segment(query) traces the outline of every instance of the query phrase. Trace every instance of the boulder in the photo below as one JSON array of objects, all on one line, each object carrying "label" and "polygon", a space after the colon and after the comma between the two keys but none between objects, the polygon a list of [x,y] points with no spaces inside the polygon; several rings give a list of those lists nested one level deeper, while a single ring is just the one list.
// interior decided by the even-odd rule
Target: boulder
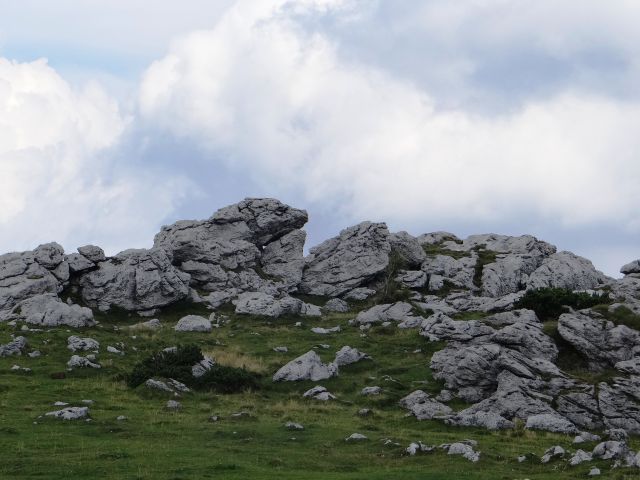
[{"label": "boulder", "polygon": [[575,425],[570,421],[557,414],[544,413],[542,414],[532,415],[527,418],[525,428],[533,430],[543,430],[557,433],[570,434],[574,434],[578,431]]},{"label": "boulder", "polygon": [[261,263],[263,271],[270,276],[275,277],[286,285],[289,290],[295,290],[302,279],[302,275],[304,264],[303,250],[306,237],[306,232],[299,230],[293,230],[293,231],[273,241],[265,246],[262,252]]},{"label": "boulder", "polygon": [[413,306],[406,302],[397,302],[392,304],[385,304],[377,305],[361,312],[355,318],[354,323],[358,325],[368,325],[387,322],[394,322],[398,323],[413,319],[419,324],[423,318],[413,313]]},{"label": "boulder", "polygon": [[330,298],[326,303],[323,308],[326,312],[345,313],[349,311],[349,306],[347,302],[341,299],[337,298]]},{"label": "boulder", "polygon": [[11,320],[15,314],[14,309],[22,302],[34,296],[48,293],[56,294],[63,290],[63,282],[56,277],[52,271],[38,262],[37,258],[47,262],[47,266],[52,266],[54,262],[42,253],[50,249],[45,249],[38,255],[33,251],[0,255],[0,321]]},{"label": "boulder", "polygon": [[107,260],[98,264],[98,268],[81,276],[79,281],[82,298],[87,305],[105,310],[111,307],[118,307],[128,311],[136,311],[149,310],[166,306],[188,297],[190,293],[189,284],[189,275],[180,271],[173,266],[164,250],[155,248],[149,250],[141,249],[126,250]]},{"label": "boulder", "polygon": [[457,442],[450,445],[447,451],[448,455],[460,455],[464,458],[474,463],[478,462],[480,458],[480,453],[475,451],[474,451],[473,447],[465,443]]},{"label": "boulder", "polygon": [[627,263],[620,268],[620,273],[625,274],[623,275],[636,274],[640,274],[640,259]]},{"label": "boulder", "polygon": [[451,425],[465,427],[478,427],[490,430],[512,429],[516,426],[512,421],[508,420],[497,413],[484,411],[476,411],[478,412],[466,413],[458,413],[445,420],[445,423]]},{"label": "boulder", "polygon": [[367,354],[349,346],[343,346],[336,354],[335,359],[333,363],[339,367],[355,363],[360,361],[364,359],[371,359]]},{"label": "boulder", "polygon": [[[211,291],[227,290],[232,288],[242,291],[261,291],[274,294],[282,290],[291,290],[299,280],[303,263],[302,252],[304,232],[297,230],[305,224],[308,217],[306,212],[287,206],[274,199],[247,199],[219,210],[206,221],[181,221],[169,226],[164,226],[154,239],[154,246],[166,250],[177,267],[190,274],[191,285],[202,290]],[[261,258],[264,254],[265,263],[261,266]],[[274,276],[269,278],[263,278],[264,274]]]},{"label": "boulder", "polygon": [[89,368],[100,369],[101,365],[93,362],[90,358],[77,355],[73,355],[67,363],[67,368],[70,370],[77,368]]},{"label": "boulder", "polygon": [[300,314],[310,316],[320,316],[321,312],[319,307],[314,306],[307,304],[296,298],[286,296],[282,298],[277,298],[271,295],[260,292],[246,292],[239,295],[235,302],[235,312],[238,314],[243,314],[263,316],[275,318],[285,315],[291,315]]},{"label": "boulder", "polygon": [[0,357],[15,356],[13,355],[20,356],[26,350],[27,346],[27,341],[25,337],[19,336],[6,344],[0,345]]},{"label": "boulder", "polygon": [[541,463],[548,463],[552,460],[562,458],[565,456],[566,452],[564,448],[558,445],[556,445],[546,450],[541,458]]},{"label": "boulder", "polygon": [[92,269],[96,266],[95,263],[89,260],[81,254],[77,253],[73,253],[66,256],[65,259],[69,266],[70,274],[78,274]]},{"label": "boulder", "polygon": [[576,466],[582,463],[592,461],[593,458],[591,453],[586,452],[580,449],[579,448],[569,460],[569,464],[572,466]]},{"label": "boulder", "polygon": [[420,245],[434,245],[441,244],[446,241],[457,243],[463,243],[457,236],[452,233],[444,231],[437,231],[423,234],[417,237],[416,239]]},{"label": "boulder", "polygon": [[591,430],[602,429],[604,425],[601,412],[595,394],[593,386],[589,386],[583,391],[565,393],[557,397],[556,402],[556,409],[558,413],[568,419],[578,427]]},{"label": "boulder", "polygon": [[425,272],[421,270],[400,270],[398,274],[395,278],[395,281],[410,289],[420,289],[426,286],[429,279],[429,275]]},{"label": "boulder", "polygon": [[199,362],[192,366],[192,376],[196,378],[202,377],[204,375],[212,368],[215,366],[215,361],[210,357],[204,356],[203,360],[199,361]]},{"label": "boulder", "polygon": [[299,288],[304,293],[335,297],[367,284],[377,276],[384,272],[389,262],[389,256],[391,249],[387,227],[384,223],[364,222],[340,232],[339,236],[328,240],[311,249],[310,254],[306,259],[302,281]]},{"label": "boulder", "polygon": [[94,326],[96,324],[92,310],[89,308],[73,304],[69,304],[62,302],[56,294],[49,293],[32,296],[22,301],[14,310],[14,315],[16,319],[21,320],[29,324],[47,327],[54,327],[63,325],[76,328],[82,328]]},{"label": "boulder", "polygon": [[591,261],[570,252],[563,251],[550,256],[543,261],[540,267],[533,272],[529,277],[527,284],[528,289],[549,288],[562,288],[572,290],[586,290],[601,287],[607,283],[608,279],[603,273],[595,269]]},{"label": "boulder", "polygon": [[578,350],[587,360],[592,368],[600,369],[615,365],[619,362],[629,360],[636,356],[640,355],[640,332],[623,325],[616,326],[611,322],[606,320],[596,313],[588,310],[564,314],[559,317],[558,326],[558,331],[562,338]]},{"label": "boulder", "polygon": [[316,352],[311,350],[288,363],[278,370],[273,377],[273,382],[284,381],[291,381],[308,380],[317,381],[337,376],[338,372],[338,367],[335,363],[324,364]]},{"label": "boulder", "polygon": [[85,245],[87,246],[78,247],[77,251],[84,257],[90,261],[90,262],[97,263],[107,260],[103,249],[97,246],[93,245]]},{"label": "boulder", "polygon": [[363,396],[374,396],[378,395],[382,392],[382,388],[378,386],[372,386],[368,387],[364,387],[361,391],[360,394]]},{"label": "boulder", "polygon": [[87,337],[83,338],[76,336],[69,336],[67,340],[67,347],[70,351],[74,352],[79,351],[95,351],[99,350],[100,345],[98,341]]},{"label": "boulder", "polygon": [[442,313],[435,313],[422,321],[420,328],[420,335],[427,338],[430,341],[440,341],[444,340],[453,341],[462,341],[462,342],[487,340],[491,335],[495,334],[495,330],[481,322],[475,320],[465,321],[458,321],[454,320]]},{"label": "boulder", "polygon": [[44,415],[63,420],[73,420],[86,419],[89,415],[89,407],[67,407],[60,410],[49,412]]},{"label": "boulder", "polygon": [[205,332],[203,333],[211,332],[212,328],[211,320],[197,315],[188,315],[181,318],[177,323],[173,329],[177,332]]},{"label": "boulder", "polygon": [[429,256],[423,263],[421,268],[428,276],[427,286],[429,290],[436,291],[442,288],[445,280],[457,287],[474,290],[475,286],[473,282],[477,260],[477,254],[474,252],[468,256],[457,259],[447,255],[441,255]]},{"label": "boulder", "polygon": [[336,397],[328,391],[325,387],[321,386],[315,386],[307,391],[303,394],[303,398],[309,398],[320,401],[327,401],[336,399]]},{"label": "boulder", "polygon": [[404,231],[400,232],[389,234],[389,242],[391,246],[391,250],[398,256],[403,264],[408,267],[419,267],[426,258],[425,252],[421,245],[416,238]]}]

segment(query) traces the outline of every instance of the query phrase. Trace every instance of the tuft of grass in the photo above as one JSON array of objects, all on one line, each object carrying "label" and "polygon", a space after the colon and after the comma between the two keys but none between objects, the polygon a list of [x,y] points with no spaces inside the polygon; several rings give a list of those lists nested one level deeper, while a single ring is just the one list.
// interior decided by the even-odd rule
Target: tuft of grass
[{"label": "tuft of grass", "polygon": [[474,270],[473,283],[476,287],[480,288],[482,283],[482,277],[484,266],[491,263],[495,262],[497,257],[497,253],[491,250],[487,250],[484,245],[480,245],[474,248],[474,250],[478,256]]},{"label": "tuft of grass", "polygon": [[640,315],[636,314],[626,306],[621,305],[610,311],[608,305],[599,305],[593,308],[593,310],[603,315],[606,319],[611,321],[617,325],[623,325],[636,330],[640,330]]},{"label": "tuft of grass", "polygon": [[244,369],[250,372],[261,374],[268,373],[269,369],[262,357],[258,357],[241,352],[237,347],[233,347],[229,348],[216,348],[216,349],[203,352],[203,354],[214,358],[215,362],[220,365],[235,368]]}]

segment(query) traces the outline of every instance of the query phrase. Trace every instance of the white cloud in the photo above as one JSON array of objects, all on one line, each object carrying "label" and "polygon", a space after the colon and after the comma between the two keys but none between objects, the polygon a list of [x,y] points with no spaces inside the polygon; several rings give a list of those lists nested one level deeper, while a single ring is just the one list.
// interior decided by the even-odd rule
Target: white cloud
[{"label": "white cloud", "polygon": [[[179,136],[192,139],[217,152],[227,152],[228,160],[244,168],[247,174],[278,190],[289,188],[302,191],[308,200],[333,203],[356,217],[410,219],[497,220],[528,215],[573,226],[612,221],[633,231],[640,229],[640,214],[636,206],[640,200],[640,163],[636,159],[640,144],[634,128],[640,120],[640,105],[570,89],[547,99],[526,102],[520,110],[499,116],[486,116],[462,110],[438,110],[430,93],[385,71],[344,60],[330,39],[318,33],[307,34],[288,11],[286,1],[237,3],[211,30],[196,32],[173,44],[167,56],[151,65],[144,75],[140,90],[140,110],[145,119]],[[497,2],[465,2],[467,6],[493,4]],[[333,7],[344,7],[346,2],[334,2]],[[498,2],[513,8],[513,2]],[[310,1],[311,9],[321,4]],[[455,19],[455,12],[445,15]]]},{"label": "white cloud", "polygon": [[71,242],[100,241],[110,250],[140,244],[144,234],[148,243],[157,225],[170,211],[183,181],[179,177],[169,181],[150,170],[146,177],[116,162],[110,155],[120,142],[129,121],[116,104],[97,84],[89,84],[80,91],[74,90],[43,60],[27,63],[12,62],[0,57],[0,206],[0,229],[4,232],[0,239],[0,251],[32,248],[39,243],[56,240],[72,250],[79,245]]}]

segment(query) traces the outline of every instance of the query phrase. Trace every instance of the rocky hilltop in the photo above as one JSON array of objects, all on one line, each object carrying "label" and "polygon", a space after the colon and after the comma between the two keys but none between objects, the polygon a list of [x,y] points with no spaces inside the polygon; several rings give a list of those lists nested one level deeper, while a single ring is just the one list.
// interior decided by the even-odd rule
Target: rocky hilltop
[{"label": "rocky hilltop", "polygon": [[[151,249],[131,249],[108,258],[100,247],[89,245],[67,255],[58,243],[48,243],[30,251],[0,255],[0,321],[32,328],[96,326],[95,314],[122,310],[150,318],[177,302],[193,302],[214,311],[232,309],[234,314],[276,318],[289,315],[320,318],[328,312],[352,312],[349,325],[365,334],[376,326],[414,330],[416,335],[442,346],[425,366],[445,386],[436,397],[418,389],[401,400],[400,405],[419,420],[435,420],[454,426],[473,426],[492,430],[516,428],[521,422],[526,428],[583,436],[608,435],[610,440],[599,444],[587,457],[612,459],[622,465],[640,466],[640,457],[626,446],[627,435],[640,435],[640,333],[629,320],[640,314],[640,259],[622,266],[623,279],[612,279],[595,269],[591,261],[528,235],[515,237],[493,234],[473,235],[463,240],[448,232],[432,232],[415,237],[405,232],[390,233],[385,223],[362,222],[315,246],[304,256],[306,212],[272,199],[247,199],[216,211],[208,220],[182,221],[161,228]],[[274,373],[272,381],[322,380],[339,375],[342,366],[361,360],[366,354],[345,346],[332,362],[324,363],[313,350],[293,360]],[[592,379],[570,375],[561,357],[569,352],[586,365]],[[25,337],[15,337],[13,341],[0,347],[0,356],[19,354],[28,347]],[[546,302],[554,302],[561,293],[568,298],[558,316],[543,318]],[[180,321],[185,330],[212,329],[208,319],[193,316]],[[331,394],[323,389],[310,393],[329,399]],[[465,403],[463,409],[450,406],[451,401]],[[87,367],[83,357],[75,363]]]}]

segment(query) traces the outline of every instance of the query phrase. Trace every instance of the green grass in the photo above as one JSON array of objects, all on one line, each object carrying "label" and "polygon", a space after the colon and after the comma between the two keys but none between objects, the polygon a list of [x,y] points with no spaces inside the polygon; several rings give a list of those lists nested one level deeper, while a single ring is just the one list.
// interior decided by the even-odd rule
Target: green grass
[{"label": "green grass", "polygon": [[[126,327],[141,320],[122,311],[99,315],[100,327],[80,331],[63,328],[25,334],[33,348],[44,353],[40,358],[17,357],[0,359],[0,479],[244,479],[538,479],[583,478],[589,467],[569,467],[564,463],[542,465],[537,462],[516,463],[516,456],[530,452],[540,455],[548,446],[559,444],[570,448],[571,437],[519,430],[493,433],[480,429],[453,428],[436,421],[416,421],[397,406],[398,399],[418,388],[436,394],[443,386],[433,378],[428,366],[431,355],[445,344],[428,342],[414,331],[375,327],[362,338],[360,330],[347,324],[354,314],[334,314],[322,319],[267,319],[230,315],[228,323],[209,334],[173,332],[173,324],[185,313],[206,313],[199,305],[179,304],[160,314],[164,327],[158,332],[133,332]],[[178,413],[163,409],[168,397],[147,391],[144,387],[128,388],[123,378],[134,365],[163,347],[192,343],[225,361],[247,361],[248,369],[259,368],[267,372],[256,390],[224,395],[213,392],[196,392],[180,397],[183,407]],[[337,401],[324,404],[300,398],[315,382],[272,383],[269,376],[287,361],[323,343],[331,348],[316,350],[326,362],[345,344],[369,353],[373,358],[341,369],[339,377],[319,382],[339,397]],[[95,338],[101,342],[99,360],[103,369],[68,372],[63,380],[52,377],[63,371],[71,354],[66,347],[66,338],[73,334]],[[404,448],[417,439],[435,445],[467,438],[478,440],[482,457],[478,465],[457,457],[450,457],[441,452],[413,457],[403,455]],[[92,399],[91,422],[65,422],[39,418],[58,400],[81,406],[81,399]],[[342,325],[342,333],[327,336],[312,334],[310,327]],[[385,392],[378,397],[363,397],[358,394],[364,386],[380,385]],[[355,431],[366,434],[370,441],[347,445],[343,439]],[[603,463],[603,478],[623,478],[631,472],[623,469],[612,471]],[[125,342],[125,357],[107,353],[105,346]],[[284,421],[302,422],[306,430],[291,432],[283,428]],[[8,369],[14,364],[32,368],[33,374],[16,374]],[[0,342],[6,342],[13,328],[0,324]],[[374,416],[362,418],[355,413],[365,407],[374,409]],[[231,412],[249,411],[249,418],[230,419]],[[285,345],[290,349],[286,354],[274,352],[273,347]],[[384,446],[384,439],[391,439],[402,446]],[[208,422],[210,415],[220,415],[220,422]],[[115,421],[120,414],[129,417],[125,422]],[[296,320],[304,322],[302,327],[293,326]]]},{"label": "green grass", "polygon": [[613,321],[612,322],[617,325],[623,325],[640,331],[640,315],[636,314],[626,306],[620,305],[612,311],[609,311],[609,305],[599,305],[593,308],[593,309],[604,316],[607,320]]}]

